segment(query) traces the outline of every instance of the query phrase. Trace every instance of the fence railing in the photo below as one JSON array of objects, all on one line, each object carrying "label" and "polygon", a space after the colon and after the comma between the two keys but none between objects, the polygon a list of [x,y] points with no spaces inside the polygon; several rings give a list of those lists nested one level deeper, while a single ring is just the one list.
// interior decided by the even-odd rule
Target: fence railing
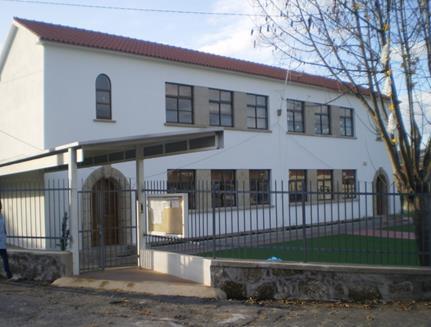
[{"label": "fence railing", "polygon": [[67,244],[67,220],[69,215],[68,202],[69,189],[66,181],[60,180],[49,181],[45,184],[40,182],[34,183],[29,182],[21,183],[16,183],[12,185],[3,185],[0,189],[0,200],[2,203],[2,213],[5,218],[5,222],[7,233],[7,240],[8,246],[14,248],[37,249],[65,249]]},{"label": "fence railing", "polygon": [[[175,192],[188,193],[191,207],[188,211],[187,226],[183,237],[163,236],[149,233],[145,235],[147,246],[154,249],[179,252],[217,258],[234,258],[315,262],[355,263],[391,265],[419,265],[419,257],[430,256],[429,247],[422,243],[427,237],[416,238],[415,212],[407,198],[412,195],[397,192],[394,186],[378,191],[372,183],[358,183],[347,192],[336,186],[329,191],[323,191],[316,186],[308,185],[299,191],[290,189],[283,183],[273,183],[271,187],[251,188],[246,185],[236,185],[225,190],[208,183],[196,183],[194,187],[185,187],[181,185],[173,187],[162,182],[150,182],[145,185],[144,193],[148,195]],[[422,234],[428,229],[426,221],[422,221],[423,226],[418,227]],[[428,197],[430,193],[423,193],[416,196]]]},{"label": "fence railing", "polygon": [[137,264],[137,233],[136,212],[135,208],[136,204],[136,190],[130,188],[129,185],[115,185],[109,182],[108,185],[97,185],[89,190],[82,190],[78,192],[79,239],[80,261],[80,268],[81,272],[120,266],[131,266]]},{"label": "fence railing", "polygon": [[[372,183],[358,183],[347,191],[337,185],[329,189],[310,185],[298,189],[282,182],[275,182],[270,185],[250,185],[234,183],[222,183],[196,182],[192,184],[167,184],[163,182],[146,182],[143,197],[154,194],[187,193],[189,207],[186,217],[186,228],[182,237],[148,233],[143,236],[148,248],[219,258],[239,258],[320,262],[354,263],[413,266],[423,264],[424,258],[430,257],[431,224],[429,215],[418,216],[408,199],[415,195],[396,192],[395,187],[378,188]],[[68,212],[68,201],[69,189],[65,180],[35,184],[27,183],[13,186],[1,185],[0,193],[8,234],[8,246],[32,249],[64,249]],[[105,252],[113,254],[105,262],[118,262],[114,257],[130,257],[136,254],[136,191],[124,187],[110,191],[94,189],[80,192],[79,201],[80,235],[80,251],[93,255],[100,244],[95,241],[102,235],[113,243],[128,246],[108,248]],[[95,223],[96,218],[111,211],[119,217],[110,219],[117,225]],[[424,203],[431,203],[429,192],[415,194]],[[117,197],[113,206],[112,194]]]}]

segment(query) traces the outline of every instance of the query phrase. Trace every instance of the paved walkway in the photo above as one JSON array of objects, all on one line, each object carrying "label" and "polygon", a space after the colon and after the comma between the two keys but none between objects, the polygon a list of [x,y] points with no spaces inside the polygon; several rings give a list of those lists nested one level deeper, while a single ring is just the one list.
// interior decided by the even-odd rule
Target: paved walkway
[{"label": "paved walkway", "polygon": [[222,299],[226,297],[221,290],[178,278],[170,275],[154,272],[150,270],[134,268],[121,268],[117,269],[108,269],[104,271],[88,273],[73,277],[64,277],[56,280],[53,285],[58,287],[77,288],[83,288],[110,291],[118,291],[153,295],[193,297],[208,299]]},{"label": "paved walkway", "polygon": [[352,232],[351,235],[370,236],[374,237],[393,238],[397,239],[414,240],[415,238],[415,233],[409,232],[393,231],[389,230],[369,229],[360,229],[362,230],[357,230]]},{"label": "paved walkway", "polygon": [[[380,217],[372,217],[360,220],[350,221],[341,221],[320,225],[306,226],[304,229],[299,226],[290,229],[282,228],[270,230],[251,230],[247,232],[225,235],[216,235],[215,240],[210,237],[199,239],[182,239],[154,236],[147,236],[147,243],[155,250],[175,252],[194,255],[199,255],[203,253],[210,253],[214,251],[228,250],[238,248],[262,247],[264,246],[298,240],[302,240],[305,235],[308,239],[328,236],[343,235],[347,234],[354,235],[371,236],[388,238],[411,239],[415,239],[414,233],[398,231],[382,230],[388,227],[387,223],[382,221]],[[404,217],[390,223],[392,227],[402,223],[412,223],[410,218]]]},{"label": "paved walkway", "polygon": [[121,281],[140,282],[147,281],[152,281],[172,283],[181,283],[194,284],[199,285],[199,284],[167,274],[158,273],[151,270],[146,269],[142,269],[135,267],[129,267],[127,268],[113,268],[100,271],[85,273],[80,275],[79,278],[92,279],[106,280]]}]

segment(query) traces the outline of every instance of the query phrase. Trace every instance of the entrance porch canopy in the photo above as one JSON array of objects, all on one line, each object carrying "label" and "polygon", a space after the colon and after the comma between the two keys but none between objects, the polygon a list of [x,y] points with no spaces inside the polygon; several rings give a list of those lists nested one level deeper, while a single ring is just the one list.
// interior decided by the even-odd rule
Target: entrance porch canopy
[{"label": "entrance porch canopy", "polygon": [[140,241],[144,231],[145,221],[144,201],[141,190],[144,183],[144,158],[153,158],[171,155],[183,154],[201,151],[219,149],[223,147],[224,133],[222,128],[211,128],[191,131],[184,131],[136,136],[80,142],[76,142],[54,148],[35,155],[0,163],[0,177],[39,170],[68,170],[69,198],[68,204],[69,210],[71,239],[70,244],[73,260],[73,275],[79,275],[79,237],[78,204],[77,172],[78,168],[104,165],[128,161],[136,161],[136,179],[137,201],[136,207],[137,219],[137,248],[139,252],[139,265],[141,265],[146,246]]},{"label": "entrance porch canopy", "polygon": [[175,155],[223,148],[223,129],[217,128],[211,128],[209,129],[200,129],[192,131],[185,131],[143,135],[117,138],[75,142],[50,149],[31,156],[24,157],[4,162],[0,162],[0,176],[4,176],[38,170],[50,169],[57,170],[66,170],[71,159],[70,156],[71,150],[76,153],[76,160],[77,168],[96,166],[136,160],[145,157],[146,159],[170,155]]}]

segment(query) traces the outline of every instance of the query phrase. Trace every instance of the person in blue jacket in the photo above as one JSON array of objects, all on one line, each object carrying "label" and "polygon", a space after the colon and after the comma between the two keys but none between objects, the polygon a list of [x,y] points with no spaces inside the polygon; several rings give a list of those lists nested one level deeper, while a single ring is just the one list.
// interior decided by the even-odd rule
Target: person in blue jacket
[{"label": "person in blue jacket", "polygon": [[2,210],[2,205],[0,200],[0,255],[3,261],[4,270],[5,270],[7,278],[10,279],[12,278],[12,274],[10,270],[8,256],[6,248],[6,228],[5,221],[4,217],[1,212]]}]

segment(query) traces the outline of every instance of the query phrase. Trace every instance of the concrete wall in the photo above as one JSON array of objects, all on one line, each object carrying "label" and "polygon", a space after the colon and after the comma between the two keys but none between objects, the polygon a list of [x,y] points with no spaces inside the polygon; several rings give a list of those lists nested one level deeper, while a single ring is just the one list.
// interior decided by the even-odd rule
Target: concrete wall
[{"label": "concrete wall", "polygon": [[224,261],[214,260],[211,265],[211,276],[212,286],[220,288],[226,293],[228,298],[235,298],[242,299],[252,297],[258,299],[294,299],[334,301],[345,300],[358,302],[378,300],[392,301],[397,300],[431,300],[431,268],[407,268],[334,265],[324,265],[289,263],[270,263],[254,261]]},{"label": "concrete wall", "polygon": [[[308,102],[325,103],[340,95],[334,91],[288,83],[230,72],[206,69],[194,66],[154,60],[146,58],[55,44],[46,44],[45,89],[46,96],[45,107],[45,148],[74,141],[183,130],[191,128],[207,126],[209,117],[208,87],[234,91],[234,103],[243,107],[245,102],[245,93],[268,95],[268,131],[247,130],[236,120],[247,115],[243,111],[240,115],[234,107],[235,128],[225,129],[224,149],[220,150],[145,160],[145,180],[165,181],[168,169],[196,169],[206,173],[213,169],[236,169],[238,173],[251,169],[270,169],[272,182],[283,180],[287,189],[289,169],[353,169],[357,171],[357,180],[371,182],[377,169],[382,167],[390,177],[391,171],[382,143],[377,141],[363,105],[355,98],[347,95],[339,98],[330,104],[353,108],[355,113],[354,122],[355,137],[349,138],[338,138],[331,136],[304,135],[287,133],[286,103],[279,98],[284,97]],[[195,85],[194,94],[195,125],[166,124],[165,109],[165,82]],[[276,219],[275,210],[281,216],[281,209],[272,207],[258,212],[265,215],[265,226],[256,219],[256,212],[251,209],[239,223],[217,231],[219,233],[249,230],[254,227],[263,228],[294,225],[302,221],[301,212],[294,206],[284,206],[286,220]],[[108,74],[112,84],[112,122],[95,121],[95,79],[101,73]],[[316,204],[308,209],[311,213],[308,222],[315,221],[319,213],[325,220],[340,219],[372,215],[372,205],[369,201],[367,211],[363,200],[347,201],[344,217],[331,217],[333,212],[337,212],[337,203],[327,203],[323,211],[321,206],[318,214]],[[212,233],[211,217],[204,214],[190,215],[190,226],[200,226],[196,233],[187,233],[192,236],[201,236],[208,232]],[[135,162],[112,165],[127,177],[132,179],[131,187],[135,187]],[[237,210],[220,211],[219,220],[236,221]],[[85,182],[92,172],[99,167],[78,170],[78,180]],[[47,178],[66,178],[65,173],[49,173]],[[196,174],[199,183],[208,180],[208,175]],[[59,71],[68,78],[59,78]],[[207,199],[206,203],[209,208],[212,200]],[[281,116],[276,115],[281,107]],[[339,128],[337,123],[331,130]],[[310,122],[310,128],[314,129],[314,125]]]},{"label": "concrete wall", "polygon": [[181,254],[150,250],[145,250],[141,267],[222,289],[228,298],[239,299],[253,298],[260,299],[290,299],[336,301],[343,300],[347,301],[362,302],[380,300],[388,301],[403,300],[431,300],[431,268],[416,268],[382,267],[359,265],[334,265],[295,263],[272,263],[261,261],[229,260],[216,260]]},{"label": "concrete wall", "polygon": [[0,130],[5,133],[0,133],[0,161],[34,153],[44,149],[43,128],[44,128],[43,109],[44,90],[43,85],[43,62],[44,48],[39,44],[36,36],[25,29],[13,26],[10,35],[10,49],[6,43],[4,51],[5,59],[3,68],[0,72]]},{"label": "concrete wall", "polygon": [[[166,124],[165,111],[165,83],[169,82],[200,86],[194,90],[196,95],[205,93],[206,87],[230,90],[236,94],[251,93],[268,96],[269,126],[268,132],[245,130],[240,127],[226,130],[224,150],[145,160],[145,179],[166,179],[166,170],[178,168],[199,169],[271,169],[272,180],[288,180],[288,169],[356,169],[358,181],[371,181],[377,168],[383,167],[390,176],[390,167],[381,142],[377,142],[363,105],[353,97],[347,95],[339,98],[331,104],[355,109],[355,138],[340,138],[287,134],[286,103],[279,98],[284,97],[306,101],[324,103],[337,97],[338,93],[328,90],[288,83],[285,87],[283,82],[230,72],[214,70],[145,58],[54,44],[46,44],[45,87],[45,120],[45,148],[73,141],[181,130],[204,126],[208,115],[208,107],[195,99],[195,126]],[[102,73],[108,74],[112,83],[112,122],[95,122],[95,78]],[[128,177],[134,177],[135,167],[133,163],[117,166]],[[79,178],[84,180],[91,171],[81,171]],[[277,110],[281,108],[283,115],[277,116]],[[233,102],[239,102],[237,95]],[[234,114],[236,119],[241,116]]]},{"label": "concrete wall", "polygon": [[70,252],[56,251],[19,250],[11,249],[8,250],[10,267],[13,274],[19,275],[22,278],[27,280],[48,281],[50,282],[64,276],[72,276],[72,255]]},{"label": "concrete wall", "polygon": [[210,267],[211,260],[200,257],[169,252],[149,250],[146,250],[141,253],[142,257],[141,266],[143,268],[154,270],[154,271],[171,275],[184,279],[194,281],[211,287]]},{"label": "concrete wall", "polygon": [[[227,129],[225,134],[224,149],[220,150],[146,160],[144,173],[147,180],[166,180],[166,170],[182,168],[207,170],[214,169],[235,169],[239,172],[251,169],[271,169],[271,179],[288,181],[288,169],[356,169],[358,181],[372,181],[376,170],[382,167],[390,177],[390,166],[381,141],[377,141],[363,105],[356,98],[346,95],[341,97],[334,91],[274,80],[248,75],[98,50],[75,47],[46,42],[41,44],[35,36],[23,28],[19,28],[10,48],[0,81],[1,114],[0,129],[7,131],[25,141],[45,149],[75,141],[120,137],[142,134],[178,131],[207,125],[208,107],[205,100],[207,87],[234,91],[234,116],[236,127]],[[280,101],[282,97],[310,102],[323,103],[336,99],[331,104],[355,109],[355,138],[340,138],[287,134],[286,101]],[[165,111],[165,82],[180,83],[198,86],[194,91],[202,96],[194,101],[196,125],[189,126],[166,124]],[[236,106],[243,108],[245,104],[245,92],[268,96],[268,131],[246,130],[238,119],[247,115],[244,111],[238,112]],[[96,121],[95,98],[95,80],[100,73],[108,74],[112,85],[112,122]],[[35,148],[2,135],[0,139],[0,159],[21,154],[31,153]],[[112,165],[125,176],[131,178],[134,188],[135,162]],[[86,180],[98,167],[87,169],[80,169],[78,175],[82,187]],[[45,174],[45,179],[66,179],[66,172]],[[249,226],[258,224],[252,217]],[[282,108],[281,115],[276,114]],[[244,224],[243,230],[249,228]]]}]

